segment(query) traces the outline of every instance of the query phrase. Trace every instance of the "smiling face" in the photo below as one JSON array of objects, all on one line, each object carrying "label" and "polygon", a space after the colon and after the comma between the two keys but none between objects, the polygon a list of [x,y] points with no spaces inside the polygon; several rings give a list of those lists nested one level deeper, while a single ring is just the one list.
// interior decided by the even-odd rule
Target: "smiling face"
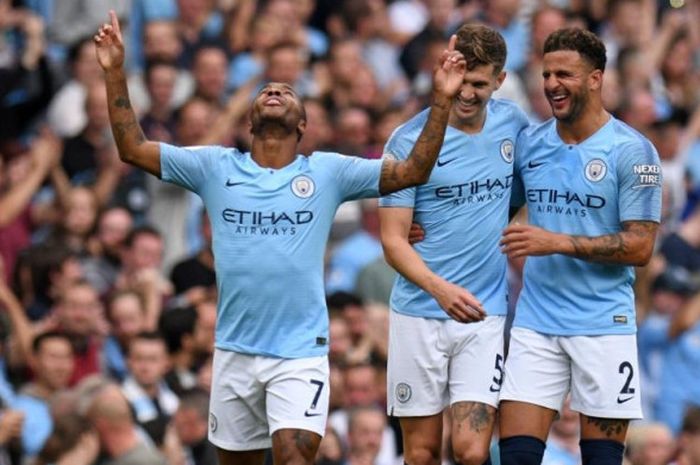
[{"label": "smiling face", "polygon": [[581,116],[588,105],[592,92],[600,91],[602,80],[602,70],[594,69],[578,52],[569,50],[560,50],[544,54],[543,73],[545,95],[552,109],[553,115],[557,120],[567,123],[571,123],[575,121]]},{"label": "smiling face", "polygon": [[306,124],[306,118],[302,103],[297,94],[289,84],[281,83],[269,83],[262,89],[254,100],[251,114],[252,134],[256,136],[262,136],[269,131],[280,131],[284,134],[292,134],[297,133],[299,137],[303,134]]},{"label": "smiling face", "polygon": [[484,122],[486,105],[494,92],[501,86],[505,77],[505,72],[495,73],[493,64],[477,66],[465,73],[464,80],[459,93],[455,99],[452,109],[453,119],[454,125],[462,129],[470,129],[479,130]]}]

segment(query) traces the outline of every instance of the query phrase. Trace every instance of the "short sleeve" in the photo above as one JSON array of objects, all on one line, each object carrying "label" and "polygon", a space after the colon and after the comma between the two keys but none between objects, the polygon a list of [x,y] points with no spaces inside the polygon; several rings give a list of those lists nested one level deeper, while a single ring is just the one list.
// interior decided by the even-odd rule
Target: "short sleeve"
[{"label": "short sleeve", "polygon": [[650,221],[659,222],[661,215],[662,181],[662,175],[659,157],[655,149],[649,141],[644,139],[622,146],[617,166],[617,174],[619,182],[619,203],[620,221]]},{"label": "short sleeve", "polygon": [[324,162],[331,166],[328,167],[334,175],[339,189],[340,196],[343,201],[352,200],[362,198],[370,198],[379,196],[379,184],[381,173],[381,168],[382,160],[374,159],[365,159],[360,157],[343,155],[335,153],[326,153]]},{"label": "short sleeve", "polygon": [[211,166],[214,153],[221,150],[222,147],[206,146],[179,147],[163,143],[160,143],[161,180],[178,185],[198,194],[208,176],[212,171]]},{"label": "short sleeve", "polygon": [[[415,143],[407,137],[397,132],[395,132],[390,138],[385,145],[383,158],[390,160],[405,160],[409,157]],[[384,196],[379,199],[379,207],[402,207],[413,208],[415,204],[416,191],[416,187],[412,187],[403,189]]]}]

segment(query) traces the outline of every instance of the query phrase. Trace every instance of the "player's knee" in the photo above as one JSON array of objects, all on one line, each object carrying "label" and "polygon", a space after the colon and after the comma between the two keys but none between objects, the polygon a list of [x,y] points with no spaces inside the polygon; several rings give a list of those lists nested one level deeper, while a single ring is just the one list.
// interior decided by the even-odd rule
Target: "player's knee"
[{"label": "player's knee", "polygon": [[621,465],[623,460],[624,445],[618,441],[603,439],[581,439],[580,446],[582,457],[582,461],[583,465]]},{"label": "player's knee", "polygon": [[541,440],[532,436],[514,436],[499,440],[500,456],[501,465],[539,465],[541,464],[545,448],[545,443]]},{"label": "player's knee", "polygon": [[454,452],[454,459],[457,464],[462,465],[483,465],[489,460],[489,450],[475,444],[469,444],[471,445],[455,447]]},{"label": "player's knee", "polygon": [[433,448],[427,447],[409,447],[404,452],[404,463],[407,465],[440,465],[441,461],[440,451],[440,447]]}]

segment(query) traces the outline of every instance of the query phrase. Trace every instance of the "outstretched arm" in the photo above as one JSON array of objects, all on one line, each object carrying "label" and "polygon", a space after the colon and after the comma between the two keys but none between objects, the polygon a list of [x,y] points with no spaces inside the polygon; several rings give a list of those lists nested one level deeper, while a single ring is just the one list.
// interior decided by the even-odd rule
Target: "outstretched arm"
[{"label": "outstretched arm", "polygon": [[504,231],[501,243],[503,252],[512,258],[561,254],[589,261],[613,264],[643,266],[651,259],[658,223],[650,221],[628,221],[622,223],[622,231],[617,233],[592,237],[555,233],[535,226],[515,224],[508,226]]},{"label": "outstretched arm", "polygon": [[126,74],[123,67],[124,59],[124,47],[118,19],[115,12],[111,9],[110,14],[111,24],[104,24],[94,37],[97,53],[97,59],[104,71],[110,121],[113,134],[118,150],[120,159],[125,162],[136,166],[160,177],[160,148],[158,143],[146,139],[130,102],[126,80]]},{"label": "outstretched arm", "polygon": [[461,53],[455,50],[456,36],[452,35],[448,48],[444,52],[434,70],[432,101],[428,119],[408,158],[403,161],[388,160],[383,161],[380,183],[380,193],[384,195],[398,190],[427,182],[442,146],[453,100],[460,90],[463,81],[467,63]]}]

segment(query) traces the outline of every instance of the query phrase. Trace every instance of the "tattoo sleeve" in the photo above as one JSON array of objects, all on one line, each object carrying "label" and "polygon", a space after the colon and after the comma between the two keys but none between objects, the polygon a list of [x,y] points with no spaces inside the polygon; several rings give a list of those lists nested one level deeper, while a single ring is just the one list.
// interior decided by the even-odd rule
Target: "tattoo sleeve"
[{"label": "tattoo sleeve", "polygon": [[108,102],[108,107],[112,132],[122,161],[135,165],[159,176],[160,172],[159,149],[158,145],[147,141],[145,137],[129,99],[125,72],[120,69],[108,72],[105,77]]},{"label": "tattoo sleeve", "polygon": [[623,230],[618,233],[594,237],[580,236],[569,236],[571,251],[567,255],[589,261],[613,264],[644,265],[649,259],[651,255],[658,225],[657,223],[648,221],[629,221],[622,224]]},{"label": "tattoo sleeve", "polygon": [[451,106],[451,101],[434,99],[428,119],[415,144],[408,158],[404,161],[383,160],[380,182],[380,193],[384,195],[405,188],[427,182],[443,143]]}]

